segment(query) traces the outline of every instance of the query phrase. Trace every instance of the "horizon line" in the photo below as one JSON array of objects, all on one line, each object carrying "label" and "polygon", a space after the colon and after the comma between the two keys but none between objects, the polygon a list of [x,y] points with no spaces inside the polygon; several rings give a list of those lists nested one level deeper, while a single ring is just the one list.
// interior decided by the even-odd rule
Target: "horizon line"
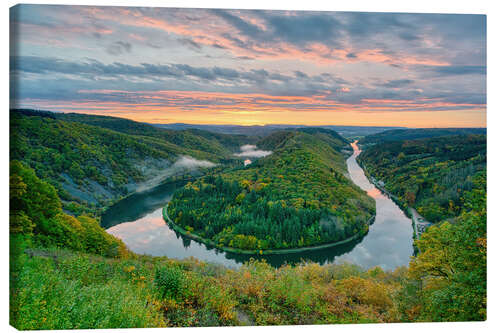
[{"label": "horizon line", "polygon": [[388,128],[386,127],[406,129],[437,129],[470,128],[487,129],[487,126],[448,126],[426,127],[413,126],[413,127],[393,125],[358,125],[352,124],[348,125],[344,124],[305,124],[295,123],[291,124],[277,123],[253,124],[222,123],[200,123],[178,122],[150,122],[142,121],[131,118],[109,115],[70,111],[59,110],[55,111],[43,109],[29,108],[24,108],[20,107],[14,108],[10,107],[9,111],[24,110],[32,110],[38,112],[58,113],[69,114],[75,114],[95,116],[108,117],[120,119],[125,119],[136,122],[151,125],[174,125],[178,124],[196,126],[231,126],[250,127],[257,126],[261,127],[270,126],[295,126],[318,127],[324,126],[355,127]]}]

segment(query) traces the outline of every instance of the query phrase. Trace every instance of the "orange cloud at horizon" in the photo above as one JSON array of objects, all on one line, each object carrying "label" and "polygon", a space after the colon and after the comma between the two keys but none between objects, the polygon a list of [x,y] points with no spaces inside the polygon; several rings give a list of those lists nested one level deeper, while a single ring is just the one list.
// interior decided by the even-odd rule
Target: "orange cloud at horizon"
[{"label": "orange cloud at horizon", "polygon": [[255,125],[278,124],[319,126],[324,125],[365,126],[392,126],[429,128],[444,127],[486,127],[486,109],[482,107],[470,108],[459,110],[428,111],[424,110],[412,111],[398,111],[377,107],[361,106],[346,107],[334,109],[288,110],[284,108],[257,108],[253,105],[243,103],[237,106],[217,106],[210,108],[199,108],[191,106],[187,109],[156,104],[135,105],[118,102],[73,101],[52,101],[30,100],[23,103],[22,107],[33,108],[56,111],[82,113],[120,117],[142,122],[155,123],[227,124],[242,125]]}]

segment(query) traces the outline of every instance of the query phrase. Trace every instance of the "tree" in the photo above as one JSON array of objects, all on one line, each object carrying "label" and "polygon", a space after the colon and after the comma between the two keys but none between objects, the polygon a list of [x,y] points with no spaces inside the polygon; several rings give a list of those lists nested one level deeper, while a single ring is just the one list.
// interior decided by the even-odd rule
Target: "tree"
[{"label": "tree", "polygon": [[444,321],[461,321],[482,320],[486,319],[486,194],[484,180],[481,176],[475,183],[478,187],[465,195],[466,206],[474,209],[468,211],[464,211],[453,225],[446,222],[429,228],[416,243],[420,251],[419,255],[410,262],[410,277],[422,283],[421,317],[425,320]]},{"label": "tree", "polygon": [[405,199],[409,206],[413,206],[415,203],[416,197],[414,192],[408,191],[405,195]]}]

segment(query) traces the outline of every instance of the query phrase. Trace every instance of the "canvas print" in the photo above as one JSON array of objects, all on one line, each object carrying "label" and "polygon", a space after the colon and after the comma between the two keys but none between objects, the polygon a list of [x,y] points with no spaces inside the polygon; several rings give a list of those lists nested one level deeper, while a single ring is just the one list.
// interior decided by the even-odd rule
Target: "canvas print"
[{"label": "canvas print", "polygon": [[167,327],[348,324],[404,322],[486,321],[486,15],[127,7],[40,5],[20,5],[10,8],[10,324],[19,330]]}]

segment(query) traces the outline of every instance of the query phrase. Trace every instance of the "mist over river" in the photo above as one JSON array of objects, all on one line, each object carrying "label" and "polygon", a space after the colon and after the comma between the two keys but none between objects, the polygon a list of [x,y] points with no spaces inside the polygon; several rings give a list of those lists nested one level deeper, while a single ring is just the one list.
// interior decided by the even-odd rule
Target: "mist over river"
[{"label": "mist over river", "polygon": [[384,269],[393,269],[402,265],[407,265],[413,252],[412,241],[413,232],[411,222],[393,201],[383,194],[369,182],[362,169],[356,162],[356,158],[361,152],[353,142],[354,154],[347,159],[347,164],[349,175],[355,184],[367,192],[376,202],[376,217],[367,234],[361,239],[332,248],[295,254],[286,254],[262,256],[227,253],[184,237],[171,230],[162,218],[162,207],[169,202],[175,189],[184,185],[184,183],[177,183],[162,185],[151,190],[133,195],[110,207],[102,217],[101,224],[111,234],[123,240],[128,247],[136,253],[181,259],[191,257],[206,261],[219,263],[229,267],[237,267],[252,257],[265,258],[271,265],[278,267],[285,263],[295,263],[304,260],[312,261],[321,264],[331,263],[350,262],[366,268],[378,266]]}]

